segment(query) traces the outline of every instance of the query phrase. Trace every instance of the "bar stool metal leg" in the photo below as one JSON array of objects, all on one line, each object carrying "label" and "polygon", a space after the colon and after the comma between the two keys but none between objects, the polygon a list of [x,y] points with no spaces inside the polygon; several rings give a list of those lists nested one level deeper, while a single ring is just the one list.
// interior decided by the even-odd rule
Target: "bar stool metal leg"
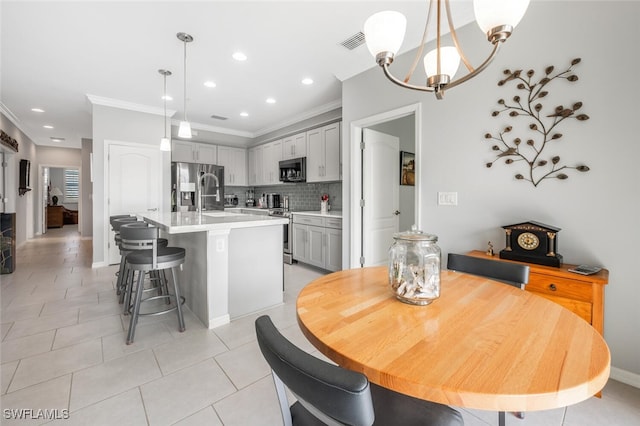
[{"label": "bar stool metal leg", "polygon": [[175,267],[172,267],[171,270],[173,283],[174,285],[174,289],[176,300],[177,313],[179,322],[179,331],[182,332],[185,330],[185,326],[184,319],[182,311],[182,306],[181,308],[183,298],[181,297],[177,277],[177,275],[175,271]]}]

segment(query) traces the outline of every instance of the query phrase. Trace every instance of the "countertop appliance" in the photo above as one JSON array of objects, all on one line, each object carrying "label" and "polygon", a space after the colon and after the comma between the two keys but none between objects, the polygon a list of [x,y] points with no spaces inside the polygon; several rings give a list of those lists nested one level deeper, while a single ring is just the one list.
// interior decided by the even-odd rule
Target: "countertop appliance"
[{"label": "countertop appliance", "polygon": [[292,234],[293,230],[292,225],[292,217],[291,212],[282,208],[276,208],[272,209],[269,209],[269,216],[282,217],[289,219],[289,223],[283,226],[283,262],[289,264],[293,263],[292,251],[293,253],[293,241]]},{"label": "countertop appliance", "polygon": [[224,190],[224,167],[215,165],[207,164],[176,162],[172,162],[171,169],[172,182],[171,191],[171,195],[172,211],[196,211],[200,205],[203,211],[210,210],[223,210],[225,201]]},{"label": "countertop appliance", "polygon": [[238,204],[238,196],[235,194],[225,194],[224,197],[224,207],[236,207]]},{"label": "countertop appliance", "polygon": [[255,206],[254,190],[253,189],[249,189],[248,191],[247,189],[245,196],[246,196],[246,200],[245,203],[246,207],[251,207]]},{"label": "countertop appliance", "polygon": [[266,196],[266,202],[267,206],[266,207],[270,209],[277,209],[281,207],[280,202],[280,194],[276,193],[267,193]]},{"label": "countertop appliance", "polygon": [[297,158],[279,161],[279,180],[283,182],[306,182],[306,157]]}]

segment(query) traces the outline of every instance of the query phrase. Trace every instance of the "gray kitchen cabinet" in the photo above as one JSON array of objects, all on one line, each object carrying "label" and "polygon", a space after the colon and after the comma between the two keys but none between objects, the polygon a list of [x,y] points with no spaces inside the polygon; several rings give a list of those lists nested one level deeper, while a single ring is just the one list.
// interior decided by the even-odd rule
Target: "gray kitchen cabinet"
[{"label": "gray kitchen cabinet", "polygon": [[186,141],[174,140],[172,143],[172,150],[171,157],[173,162],[183,162],[209,164],[217,164],[217,146],[215,145],[200,143]]},{"label": "gray kitchen cabinet", "polygon": [[262,184],[269,185],[280,184],[279,175],[279,163],[282,159],[282,140],[279,140],[263,145],[263,179]]},{"label": "gray kitchen cabinet", "polygon": [[307,182],[336,181],[341,179],[341,159],[340,154],[341,126],[339,121],[307,132]]},{"label": "gray kitchen cabinet", "polygon": [[236,186],[243,186],[247,185],[247,154],[245,149],[223,146],[218,146],[218,165],[225,167],[224,171],[225,185]]},{"label": "gray kitchen cabinet", "polygon": [[332,271],[337,271],[342,269],[342,229],[325,228],[326,251],[325,264],[325,269]]},{"label": "gray kitchen cabinet", "polygon": [[249,185],[259,185],[263,183],[263,146],[259,146],[249,149],[248,154],[248,177]]},{"label": "gray kitchen cabinet", "polygon": [[301,133],[297,134],[287,137],[283,139],[282,152],[282,159],[285,160],[295,158],[304,157],[306,156],[307,142],[307,135],[305,131]]},{"label": "gray kitchen cabinet", "polygon": [[318,216],[301,215],[293,213],[293,258],[298,261],[332,271],[336,271],[342,269],[342,220],[339,218],[326,218]]}]

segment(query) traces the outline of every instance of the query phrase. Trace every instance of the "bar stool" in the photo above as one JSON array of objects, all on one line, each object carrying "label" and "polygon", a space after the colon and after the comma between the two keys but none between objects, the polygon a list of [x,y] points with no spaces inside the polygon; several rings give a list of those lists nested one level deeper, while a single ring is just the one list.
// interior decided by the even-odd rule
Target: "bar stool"
[{"label": "bar stool", "polygon": [[[132,215],[115,215],[110,217],[110,224],[114,233],[114,242],[119,249],[120,249],[120,228],[123,224],[128,223],[136,222],[137,218]],[[121,295],[122,280],[124,265],[121,258],[119,270],[115,274],[117,278],[116,289],[117,295]],[[122,250],[119,251],[122,255]]]},{"label": "bar stool", "polygon": [[[116,293],[119,297],[119,303],[124,303],[124,295],[125,297],[124,289],[126,288],[128,279],[127,275],[127,271],[125,271],[125,258],[130,250],[124,250],[121,246],[121,241],[120,230],[122,226],[128,225],[140,227],[148,227],[149,225],[143,221],[138,221],[135,216],[123,215],[110,220],[110,221],[115,234],[115,242],[119,249],[121,257],[119,271],[115,273],[117,277],[116,288]],[[164,238],[160,238],[158,241],[158,247],[168,247],[168,240]]]},{"label": "bar stool", "polygon": [[[178,279],[175,269],[185,263],[186,252],[184,248],[176,247],[158,247],[158,228],[153,226],[143,227],[129,225],[121,226],[121,245],[123,249],[132,251],[125,256],[126,264],[125,269],[133,273],[125,293],[131,294],[133,299],[130,304],[126,303],[125,308],[131,314],[130,323],[126,344],[133,343],[135,331],[139,316],[164,314],[176,310],[178,318],[180,332],[186,330],[181,306],[186,300],[180,294]],[[148,271],[152,276],[157,277],[167,269],[171,270],[174,294],[169,294],[166,279],[161,281],[158,289],[160,294],[151,297],[143,298],[145,276]],[[156,300],[164,298],[169,302],[174,300],[175,304],[165,309],[141,314],[140,309],[142,303]],[[137,272],[137,279],[133,279],[135,272]],[[146,247],[141,251],[139,247]]]}]

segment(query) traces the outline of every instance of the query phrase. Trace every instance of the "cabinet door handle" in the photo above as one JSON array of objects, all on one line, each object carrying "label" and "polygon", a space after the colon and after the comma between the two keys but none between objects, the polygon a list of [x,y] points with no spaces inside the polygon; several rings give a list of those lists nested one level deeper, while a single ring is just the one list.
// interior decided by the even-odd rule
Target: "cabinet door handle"
[{"label": "cabinet door handle", "polygon": [[555,284],[551,283],[549,286],[549,289],[552,291],[556,291],[557,289],[557,288]]}]

